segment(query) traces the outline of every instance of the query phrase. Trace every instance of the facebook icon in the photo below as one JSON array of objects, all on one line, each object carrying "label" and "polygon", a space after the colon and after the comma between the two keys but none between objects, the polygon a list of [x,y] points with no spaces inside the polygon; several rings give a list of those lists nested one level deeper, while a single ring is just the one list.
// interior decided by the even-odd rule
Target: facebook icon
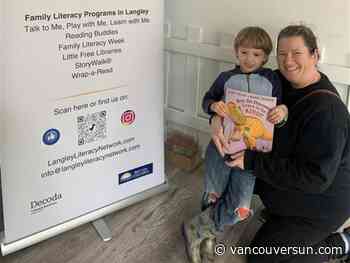
[{"label": "facebook icon", "polygon": [[48,145],[52,145],[56,143],[59,140],[60,136],[60,132],[56,129],[48,129],[44,134],[42,139],[44,144]]}]

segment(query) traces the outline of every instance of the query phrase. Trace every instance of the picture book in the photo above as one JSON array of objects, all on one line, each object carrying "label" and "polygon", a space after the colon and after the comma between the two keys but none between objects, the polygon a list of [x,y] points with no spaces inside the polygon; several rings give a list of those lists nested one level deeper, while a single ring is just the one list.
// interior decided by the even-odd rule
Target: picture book
[{"label": "picture book", "polygon": [[272,150],[273,135],[274,129],[274,125],[267,120],[268,111],[276,106],[276,98],[274,97],[264,96],[236,90],[228,87],[225,91],[225,101],[228,113],[228,117],[224,117],[224,134],[228,142],[228,149],[225,150],[227,154],[232,154],[247,149],[265,152],[268,152]]}]

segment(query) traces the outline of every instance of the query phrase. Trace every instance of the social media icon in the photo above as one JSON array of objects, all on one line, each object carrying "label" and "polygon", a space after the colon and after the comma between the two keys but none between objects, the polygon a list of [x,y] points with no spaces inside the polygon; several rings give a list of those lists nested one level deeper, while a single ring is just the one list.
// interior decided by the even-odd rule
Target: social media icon
[{"label": "social media icon", "polygon": [[43,143],[46,145],[52,145],[56,143],[60,138],[60,132],[56,129],[48,129],[44,134],[42,138]]}]

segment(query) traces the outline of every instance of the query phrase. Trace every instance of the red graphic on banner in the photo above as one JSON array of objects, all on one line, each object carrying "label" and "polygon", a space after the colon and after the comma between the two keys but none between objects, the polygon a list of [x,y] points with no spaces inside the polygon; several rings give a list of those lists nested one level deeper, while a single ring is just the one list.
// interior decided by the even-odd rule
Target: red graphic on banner
[{"label": "red graphic on banner", "polygon": [[131,110],[127,110],[129,111],[126,111],[122,114],[121,119],[121,123],[126,126],[131,125],[135,120],[135,112]]}]

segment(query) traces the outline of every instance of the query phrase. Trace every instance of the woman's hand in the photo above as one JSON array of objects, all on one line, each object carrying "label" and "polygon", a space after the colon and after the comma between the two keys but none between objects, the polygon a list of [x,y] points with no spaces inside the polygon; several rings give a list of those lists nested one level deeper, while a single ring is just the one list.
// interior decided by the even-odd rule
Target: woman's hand
[{"label": "woman's hand", "polygon": [[227,140],[224,135],[224,131],[222,121],[222,117],[216,115],[212,118],[210,127],[211,129],[211,135],[212,139],[215,144],[217,149],[222,157],[225,155],[224,148],[228,146]]},{"label": "woman's hand", "polygon": [[288,113],[288,110],[286,106],[284,105],[278,105],[270,110],[267,117],[267,120],[273,124],[277,124],[284,120]]},{"label": "woman's hand", "polygon": [[231,156],[231,161],[224,162],[227,163],[225,164],[231,167],[237,167],[243,170],[244,170],[244,151],[243,151],[236,153],[232,155]]},{"label": "woman's hand", "polygon": [[210,105],[211,112],[212,111],[214,112],[221,117],[226,117],[227,115],[227,105],[222,101],[217,101],[219,102],[215,102]]}]

